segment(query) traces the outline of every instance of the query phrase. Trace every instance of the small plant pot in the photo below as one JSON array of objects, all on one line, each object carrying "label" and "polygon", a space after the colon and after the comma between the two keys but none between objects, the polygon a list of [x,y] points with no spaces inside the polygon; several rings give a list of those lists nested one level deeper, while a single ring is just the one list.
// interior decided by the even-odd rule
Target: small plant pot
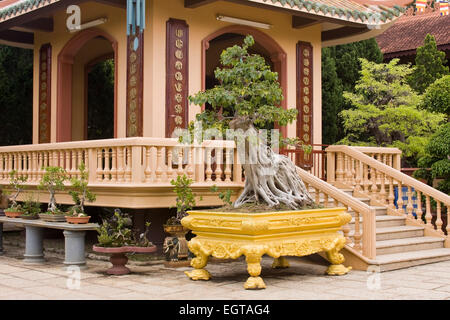
[{"label": "small plant pot", "polygon": [[39,216],[35,215],[21,215],[20,218],[28,220],[34,220],[39,219]]},{"label": "small plant pot", "polygon": [[16,211],[5,211],[5,215],[8,217],[13,218],[19,218],[23,213],[24,212]]},{"label": "small plant pot", "polygon": [[47,214],[43,213],[45,214],[39,214],[39,218],[45,221],[50,222],[66,222],[66,219],[64,215],[58,214]]},{"label": "small plant pot", "polygon": [[130,270],[125,266],[128,261],[128,259],[125,253],[133,253],[131,252],[140,253],[151,253],[157,250],[157,246],[141,247],[134,246],[112,247],[102,247],[93,245],[93,251],[101,253],[106,253],[111,255],[110,260],[112,267],[105,272],[111,275],[122,275],[130,273]]},{"label": "small plant pot", "polygon": [[184,235],[190,230],[181,225],[163,225],[164,229],[165,232],[171,235],[176,236],[180,235]]},{"label": "small plant pot", "polygon": [[65,216],[66,222],[73,224],[86,224],[89,222],[90,216],[82,216],[80,217],[76,216]]}]

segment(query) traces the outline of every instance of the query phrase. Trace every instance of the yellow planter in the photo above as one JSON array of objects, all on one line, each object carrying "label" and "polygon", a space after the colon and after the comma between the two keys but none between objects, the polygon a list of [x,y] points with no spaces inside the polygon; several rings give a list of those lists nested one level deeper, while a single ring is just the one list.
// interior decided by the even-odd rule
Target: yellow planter
[{"label": "yellow planter", "polygon": [[342,265],[344,258],[339,252],[345,246],[345,237],[340,233],[341,227],[351,221],[351,216],[347,213],[345,208],[327,208],[321,209],[276,212],[254,213],[249,213],[202,211],[190,211],[188,216],[182,219],[181,224],[198,236],[190,240],[188,244],[190,251],[197,256],[192,260],[190,265],[196,269],[186,273],[192,280],[209,280],[210,276],[209,272],[204,269],[210,256],[222,259],[235,259],[245,254],[250,276],[244,285],[245,289],[261,289],[266,287],[260,275],[261,271],[260,261],[262,256],[266,254],[274,258],[273,267],[289,267],[283,256],[303,256],[325,251],[331,264],[327,271],[328,274],[339,275],[345,274],[351,269]]}]

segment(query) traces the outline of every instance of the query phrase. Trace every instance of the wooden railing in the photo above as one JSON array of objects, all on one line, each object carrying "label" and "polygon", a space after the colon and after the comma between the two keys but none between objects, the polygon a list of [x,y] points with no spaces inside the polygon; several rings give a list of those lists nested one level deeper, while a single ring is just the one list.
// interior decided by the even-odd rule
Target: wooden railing
[{"label": "wooden railing", "polygon": [[315,202],[320,203],[323,198],[323,204],[326,208],[330,205],[337,206],[343,206],[354,211],[354,223],[355,221],[354,233],[350,237],[350,228],[348,225],[344,226],[343,231],[347,241],[347,245],[354,249],[356,252],[369,259],[375,259],[376,255],[376,229],[375,210],[363,202],[351,196],[339,189],[308,172],[298,167],[297,172],[300,176],[309,190],[314,189]]},{"label": "wooden railing", "polygon": [[17,176],[24,175],[29,176],[26,184],[33,185],[38,184],[42,177],[46,166],[58,166],[65,169],[69,177],[76,177],[80,176],[79,165],[84,162],[89,173],[89,185],[156,185],[169,184],[172,179],[184,174],[195,181],[193,185],[209,184],[226,185],[242,185],[242,170],[238,160],[234,141],[208,140],[196,145],[190,145],[180,144],[177,139],[155,138],[139,138],[112,139],[85,141],[0,147],[0,184],[9,184],[9,172],[15,169]]},{"label": "wooden railing", "polygon": [[[361,194],[370,197],[372,205],[386,205],[389,214],[400,215],[405,215],[411,224],[424,225],[427,231],[432,231],[432,234],[441,236],[446,238],[446,247],[450,246],[449,236],[450,224],[443,226],[442,214],[445,207],[448,215],[450,208],[450,196],[435,189],[397,170],[400,161],[396,160],[395,153],[387,153],[384,147],[378,151],[374,150],[373,154],[382,154],[381,160],[387,154],[392,154],[391,161],[379,161],[377,157],[373,158],[361,152],[360,148],[339,145],[334,145],[327,148],[328,165],[328,181],[338,186],[345,186],[353,189],[355,195]],[[402,209],[405,203],[402,197],[402,186],[407,188],[406,210]],[[415,191],[417,200],[417,209],[413,205],[413,190]],[[399,194],[396,207],[394,203],[395,187]],[[435,226],[431,224],[434,213],[436,217]],[[416,216],[412,215],[415,210]]]}]

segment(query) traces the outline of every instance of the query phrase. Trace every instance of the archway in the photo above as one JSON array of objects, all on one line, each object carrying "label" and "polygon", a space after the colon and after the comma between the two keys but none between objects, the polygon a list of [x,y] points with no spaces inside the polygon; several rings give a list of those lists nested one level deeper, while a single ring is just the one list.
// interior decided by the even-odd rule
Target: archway
[{"label": "archway", "polygon": [[[274,71],[278,73],[279,81],[282,88],[284,98],[280,106],[285,109],[287,108],[287,102],[286,98],[287,90],[287,57],[285,52],[275,40],[266,34],[252,27],[237,25],[233,25],[222,28],[211,34],[202,40],[202,90],[207,89],[210,84],[207,81],[208,68],[207,63],[208,50],[215,39],[220,39],[225,43],[234,37],[237,42],[232,44],[241,44],[238,39],[242,39],[247,35],[252,35],[255,41],[255,51],[263,56]],[[275,124],[275,128],[278,128],[283,136],[286,136],[287,131],[285,126],[281,127]]]},{"label": "archway", "polygon": [[[76,62],[77,54],[83,51],[83,49],[89,42],[98,41],[108,42],[113,51],[114,61],[118,61],[117,41],[110,34],[98,29],[93,28],[82,31],[72,38],[67,43],[58,55],[57,86],[56,137],[56,141],[60,142],[76,140],[83,140],[85,136],[84,129],[80,135],[74,136],[72,128],[73,124],[73,91],[77,84],[73,82],[74,74],[74,65]],[[114,89],[114,137],[117,137],[117,70],[117,66],[114,70],[114,76],[115,80]],[[84,117],[84,125],[86,125],[86,117]],[[83,107],[85,102],[83,98]],[[87,48],[85,51],[89,51]]]}]

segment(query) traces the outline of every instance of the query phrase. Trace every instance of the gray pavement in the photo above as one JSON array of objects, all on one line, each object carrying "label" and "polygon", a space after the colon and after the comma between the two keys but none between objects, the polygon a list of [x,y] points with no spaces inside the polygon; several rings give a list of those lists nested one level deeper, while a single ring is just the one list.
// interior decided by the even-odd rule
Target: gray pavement
[{"label": "gray pavement", "polygon": [[185,299],[230,299],[234,300],[257,299],[272,299],[277,300],[298,299],[313,300],[362,299],[366,300],[381,299],[412,300],[417,299],[450,300],[450,261],[425,265],[394,271],[379,273],[352,270],[349,274],[342,276],[325,276],[326,263],[306,258],[289,258],[291,267],[287,269],[271,269],[271,257],[264,257],[262,264],[262,276],[267,286],[265,290],[244,290],[243,285],[248,276],[244,259],[240,259],[232,262],[212,263],[206,267],[212,275],[211,281],[192,281],[183,272],[192,268],[167,268],[161,263],[142,266],[129,264],[132,274],[120,276],[110,276],[104,272],[111,265],[104,261],[88,260],[88,268],[79,271],[65,271],[61,259],[49,257],[44,265],[25,265],[21,259],[8,255],[0,256],[0,299],[107,299],[168,299],[172,300]]}]

